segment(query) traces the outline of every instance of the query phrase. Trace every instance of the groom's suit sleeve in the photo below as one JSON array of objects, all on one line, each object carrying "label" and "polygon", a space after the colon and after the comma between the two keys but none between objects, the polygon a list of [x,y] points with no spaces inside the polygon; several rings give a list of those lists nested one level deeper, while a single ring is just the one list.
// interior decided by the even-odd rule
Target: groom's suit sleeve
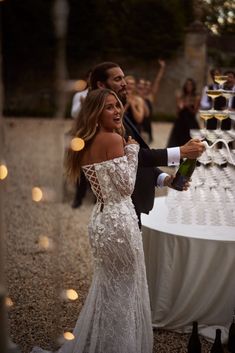
[{"label": "groom's suit sleeve", "polygon": [[167,149],[154,149],[144,148],[140,148],[138,156],[139,167],[148,167],[167,166],[168,164],[168,162]]}]

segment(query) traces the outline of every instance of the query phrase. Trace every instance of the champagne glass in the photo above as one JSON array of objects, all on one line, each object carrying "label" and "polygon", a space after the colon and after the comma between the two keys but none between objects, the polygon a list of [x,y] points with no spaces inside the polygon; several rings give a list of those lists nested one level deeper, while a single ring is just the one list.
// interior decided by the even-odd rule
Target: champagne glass
[{"label": "champagne glass", "polygon": [[197,129],[190,129],[190,136],[191,138],[195,138],[198,139],[203,140],[204,137],[201,130]]},{"label": "champagne glass", "polygon": [[204,136],[206,137],[207,127],[207,121],[212,118],[214,117],[212,116],[214,116],[212,112],[204,110],[200,110],[199,113],[200,118],[203,120],[204,124],[204,126],[202,130]]},{"label": "champagne glass", "polygon": [[222,133],[221,127],[222,121],[228,118],[229,116],[228,112],[226,111],[216,111],[214,114],[214,115],[217,120],[217,128],[216,130],[218,135],[221,135]]},{"label": "champagne glass", "polygon": [[207,90],[206,93],[212,100],[212,107],[210,111],[213,112],[214,110],[214,102],[215,98],[219,97],[220,95],[221,97],[222,92],[221,94],[221,90]]},{"label": "champagne glass", "polygon": [[229,112],[229,116],[230,118],[232,123],[231,126],[231,131],[230,131],[234,137],[235,129],[235,111],[231,111]]},{"label": "champagne glass", "polygon": [[222,97],[223,95],[226,99],[226,109],[230,108],[229,107],[229,99],[233,97],[234,95],[235,97],[235,92],[230,90],[222,90]]},{"label": "champagne glass", "polygon": [[215,75],[214,77],[214,81],[219,84],[220,87],[218,88],[222,89],[222,85],[227,81],[228,77],[229,76],[223,75]]}]

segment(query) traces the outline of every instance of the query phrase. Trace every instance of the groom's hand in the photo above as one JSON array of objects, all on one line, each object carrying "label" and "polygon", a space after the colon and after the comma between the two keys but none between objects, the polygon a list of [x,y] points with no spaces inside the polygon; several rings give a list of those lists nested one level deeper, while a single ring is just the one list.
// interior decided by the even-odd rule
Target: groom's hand
[{"label": "groom's hand", "polygon": [[[174,181],[175,176],[171,175],[172,176],[166,176],[164,180],[164,186],[166,186],[175,190],[175,189],[172,185],[173,179]],[[190,181],[186,181],[184,184],[183,189],[184,191],[188,190],[188,187],[189,189],[191,178]]]},{"label": "groom's hand", "polygon": [[202,154],[205,150],[205,146],[201,140],[197,139],[192,139],[187,142],[187,143],[180,147],[180,158],[183,158],[196,159],[202,155]]}]

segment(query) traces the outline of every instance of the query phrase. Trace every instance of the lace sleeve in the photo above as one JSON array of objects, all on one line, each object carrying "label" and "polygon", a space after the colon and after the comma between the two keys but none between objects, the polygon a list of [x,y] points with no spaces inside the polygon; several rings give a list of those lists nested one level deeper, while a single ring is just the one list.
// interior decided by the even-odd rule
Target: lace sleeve
[{"label": "lace sleeve", "polygon": [[138,159],[139,145],[135,144],[125,146],[125,158],[119,159],[114,160],[114,168],[110,168],[109,173],[112,178],[113,182],[121,194],[128,196],[132,194],[134,189],[136,177],[137,168],[138,164]]}]

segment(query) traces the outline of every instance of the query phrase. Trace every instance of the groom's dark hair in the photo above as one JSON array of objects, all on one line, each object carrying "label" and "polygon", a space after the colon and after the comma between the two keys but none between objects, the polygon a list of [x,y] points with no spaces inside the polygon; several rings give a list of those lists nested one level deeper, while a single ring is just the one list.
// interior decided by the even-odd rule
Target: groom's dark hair
[{"label": "groom's dark hair", "polygon": [[99,88],[97,85],[98,80],[99,81],[103,83],[104,83],[107,81],[108,77],[107,71],[110,69],[117,67],[121,67],[117,64],[112,62],[104,62],[97,65],[92,69],[90,77],[90,89],[93,90]]}]

